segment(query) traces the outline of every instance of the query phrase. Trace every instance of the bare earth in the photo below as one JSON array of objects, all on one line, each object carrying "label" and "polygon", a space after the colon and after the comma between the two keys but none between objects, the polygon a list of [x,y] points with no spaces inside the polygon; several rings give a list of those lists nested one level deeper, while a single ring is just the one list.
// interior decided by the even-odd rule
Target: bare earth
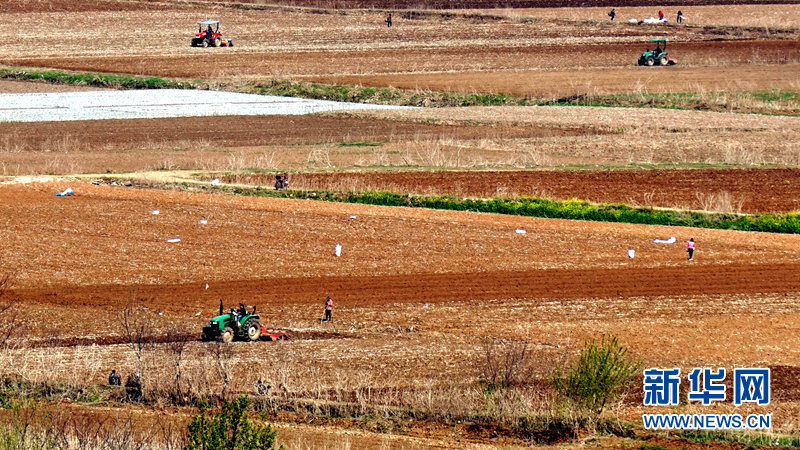
[{"label": "bare earth", "polygon": [[[561,199],[578,198],[596,202],[638,204],[685,209],[714,209],[714,196],[726,195],[736,212],[775,212],[800,210],[800,171],[796,169],[697,169],[691,170],[541,171],[474,171],[464,172],[442,171],[367,172],[345,173],[298,173],[291,176],[292,187],[298,189],[315,189],[357,191],[381,190],[406,193],[463,196],[461,197],[531,196]],[[231,182],[270,186],[275,182],[273,175],[236,175],[222,178]]]},{"label": "bare earth", "polygon": [[[207,16],[207,10],[179,6],[167,11],[143,9],[124,12],[125,19],[141,23],[159,23],[142,45],[131,46],[116,37],[121,13],[99,9],[91,12],[39,12],[7,14],[0,18],[0,27],[18,29],[19,44],[7,50],[0,64],[194,78],[201,77],[221,82],[250,83],[290,78],[328,82],[430,89],[448,89],[466,92],[504,92],[542,96],[616,92],[652,92],[721,89],[789,88],[798,84],[796,63],[800,60],[797,30],[766,32],[761,28],[722,28],[706,26],[654,26],[561,19],[527,20],[521,16],[488,15],[484,18],[436,12],[421,16],[399,14],[392,29],[383,26],[383,12],[353,11],[346,14],[314,14],[302,11],[221,9],[225,36],[234,40],[235,47],[228,49],[193,49],[188,46],[197,18]],[[670,54],[679,61],[679,67],[636,68],[636,58],[654,36],[668,38]],[[82,46],[64,44],[71,16],[85,24],[81,32]]]},{"label": "bare earth", "polygon": [[[114,336],[113,308],[128,299],[139,299],[167,320],[182,323],[187,330],[198,329],[217,306],[218,298],[256,303],[268,325],[295,330],[297,339],[281,345],[267,343],[235,346],[240,362],[256,362],[270,355],[282,363],[269,366],[243,365],[234,387],[244,392],[257,378],[282,379],[297,396],[316,389],[338,389],[344,394],[371,379],[372,388],[409,389],[456,380],[467,384],[477,376],[471,362],[481,354],[474,336],[484,334],[533,341],[542,377],[581,345],[583,339],[603,333],[614,333],[647,363],[683,367],[709,365],[793,365],[799,355],[797,298],[800,242],[797,236],[524,218],[495,215],[151,191],[70,183],[77,195],[60,199],[53,194],[67,183],[0,186],[3,258],[0,269],[16,273],[16,290],[32,319],[45,318],[28,338]],[[125,347],[103,344],[88,354],[84,346],[47,348],[27,350],[39,358],[25,364],[27,374],[46,370],[50,376],[101,383],[109,366],[125,369],[132,363]],[[316,325],[320,299],[333,294],[337,304],[334,325]],[[75,329],[57,331],[58,324],[92,313],[92,332]],[[686,262],[682,242],[692,236],[698,243],[697,261]],[[189,344],[201,367],[188,362],[187,374],[202,369],[204,346]],[[775,414],[776,429],[793,430],[788,413]],[[719,344],[695,348],[694,344],[711,332]],[[677,235],[679,244],[652,244],[652,238]],[[795,396],[797,386],[779,388],[780,395]],[[344,245],[341,258],[331,256],[334,243]],[[467,304],[476,321],[459,319]],[[636,260],[624,256],[627,247],[637,248]],[[774,405],[783,411],[794,403],[785,400]],[[520,227],[529,230],[524,236],[513,231]],[[314,329],[320,337],[303,339]]]},{"label": "bare earth", "polygon": [[[774,432],[800,433],[800,236],[550,219],[237,196],[112,186],[70,178],[71,174],[153,170],[135,177],[156,182],[180,172],[194,183],[212,176],[236,183],[271,184],[276,172],[291,171],[293,187],[412,192],[477,196],[531,195],[710,210],[785,211],[800,209],[800,118],[651,108],[505,107],[434,108],[289,117],[220,117],[213,120],[153,119],[34,124],[0,123],[0,176],[0,198],[0,275],[13,275],[12,295],[26,320],[24,331],[0,355],[1,374],[46,383],[104,384],[111,367],[125,374],[137,370],[137,361],[121,334],[117,312],[124,307],[146,307],[160,345],[188,336],[182,377],[197,395],[217,395],[223,388],[220,348],[229,349],[230,393],[252,393],[255,380],[264,379],[276,387],[266,400],[321,413],[316,417],[282,410],[272,416],[288,448],[470,448],[529,446],[533,442],[510,431],[441,420],[409,420],[388,431],[380,419],[359,425],[339,408],[353,408],[359,418],[396,408],[434,417],[464,417],[490,405],[477,380],[485,360],[482,338],[530,343],[535,377],[515,403],[533,417],[553,413],[552,371],[575,356],[586,340],[613,333],[647,367],[771,367],[774,401],[766,407],[680,405],[681,412],[772,412]],[[766,89],[795,91],[800,85],[800,46],[796,4],[726,5],[727,1],[617,4],[618,22],[607,21],[608,3],[485,1],[284,0],[280,3],[322,7],[360,6],[366,10],[319,10],[237,2],[114,0],[24,0],[0,3],[0,28],[13,31],[15,44],[3,46],[0,64],[205,79],[238,87],[288,79],[480,93],[510,93],[553,98],[610,93],[697,92]],[[265,326],[289,332],[292,340],[221,346],[197,341],[200,327],[216,312],[221,298],[227,305],[256,304]],[[58,413],[85,417],[87,425],[130,412],[142,423],[185,423],[188,411],[176,408],[82,406],[55,404]],[[189,48],[198,19],[220,18],[230,49]],[[170,389],[172,354],[161,345],[144,358],[150,389]],[[656,37],[666,38],[678,66],[638,68],[635,58]],[[681,8],[689,20],[687,26],[625,24],[628,16],[648,16],[663,8],[671,18]],[[641,423],[641,384],[608,417]],[[0,80],[0,92],[47,92],[78,89]],[[319,323],[324,297],[334,296],[334,322]],[[148,27],[136,46],[128,39],[130,27]],[[695,261],[686,261],[687,239],[697,240]],[[597,445],[626,446],[624,438],[608,438]],[[394,27],[382,23],[388,8],[394,10]],[[687,446],[653,437],[659,447]],[[675,235],[674,245],[652,242]],[[54,196],[70,186],[74,196]]]}]

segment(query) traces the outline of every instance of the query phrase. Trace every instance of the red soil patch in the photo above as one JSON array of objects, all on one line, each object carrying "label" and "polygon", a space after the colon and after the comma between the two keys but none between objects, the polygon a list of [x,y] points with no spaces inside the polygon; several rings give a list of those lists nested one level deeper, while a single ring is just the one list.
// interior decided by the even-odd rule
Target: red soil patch
[{"label": "red soil patch", "polygon": [[[349,190],[384,190],[405,193],[451,195],[470,197],[492,197],[500,195],[541,196],[558,199],[578,198],[596,202],[642,204],[652,206],[702,209],[706,206],[699,197],[726,192],[736,207],[740,201],[742,212],[786,212],[800,209],[800,169],[672,169],[668,170],[505,171],[487,172],[465,171],[420,172],[300,173],[292,175],[292,187],[303,189]],[[275,181],[272,175],[240,175],[227,177],[227,181],[271,186]]]},{"label": "red soil patch", "polygon": [[674,294],[693,295],[779,293],[800,291],[800,263],[760,265],[744,263],[742,264],[697,266],[691,265],[664,267],[655,271],[651,268],[586,269],[556,269],[515,272],[492,272],[369,276],[289,278],[229,281],[204,289],[196,283],[148,285],[55,286],[50,288],[13,290],[11,294],[25,302],[37,301],[49,304],[82,308],[108,308],[119,304],[119,298],[142,298],[151,309],[186,312],[206,307],[220,298],[245,298],[258,304],[270,306],[316,304],[328,293],[344,304],[374,307],[391,303],[434,303],[458,300],[471,301],[512,298],[585,299],[665,296]]}]

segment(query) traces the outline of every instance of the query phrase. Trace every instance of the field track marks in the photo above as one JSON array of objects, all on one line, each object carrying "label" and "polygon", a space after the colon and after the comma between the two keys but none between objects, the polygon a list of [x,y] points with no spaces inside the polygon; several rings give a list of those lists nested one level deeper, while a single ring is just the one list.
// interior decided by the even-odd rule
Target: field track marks
[{"label": "field track marks", "polygon": [[707,265],[686,262],[682,265],[656,268],[579,269],[557,269],[508,272],[456,273],[350,277],[317,277],[223,281],[211,282],[208,290],[199,284],[146,285],[56,286],[48,288],[15,290],[14,294],[27,303],[33,301],[64,305],[103,307],[113,307],[120,304],[120,299],[140,299],[151,308],[162,310],[190,310],[217,305],[220,298],[230,302],[240,300],[262,305],[319,303],[325,295],[333,295],[341,305],[359,306],[388,304],[402,302],[439,302],[457,300],[478,300],[516,298],[591,298],[783,292],[800,292],[800,263],[760,265],[751,264]]}]

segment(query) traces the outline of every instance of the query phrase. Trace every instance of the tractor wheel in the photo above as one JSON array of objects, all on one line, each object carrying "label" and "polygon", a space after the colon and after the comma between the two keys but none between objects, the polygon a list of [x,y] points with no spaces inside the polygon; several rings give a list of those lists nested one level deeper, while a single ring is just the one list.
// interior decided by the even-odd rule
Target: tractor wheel
[{"label": "tractor wheel", "polygon": [[243,337],[252,341],[256,341],[260,338],[261,334],[261,326],[259,322],[255,318],[251,318],[246,321],[242,328],[244,335]]},{"label": "tractor wheel", "polygon": [[653,66],[655,63],[655,61],[653,57],[648,57],[646,62],[647,66]]},{"label": "tractor wheel", "polygon": [[234,332],[232,328],[230,327],[225,327],[222,332],[221,334],[221,338],[222,342],[226,343],[230,343],[233,342],[234,338]]},{"label": "tractor wheel", "polygon": [[204,39],[201,44],[203,48],[207,48],[209,45],[209,41],[206,39]]},{"label": "tractor wheel", "polygon": [[213,42],[213,46],[215,47],[219,47],[221,42],[220,38],[216,38]]},{"label": "tractor wheel", "polygon": [[666,56],[662,56],[659,61],[660,61],[660,65],[664,66],[668,65],[668,59]]}]

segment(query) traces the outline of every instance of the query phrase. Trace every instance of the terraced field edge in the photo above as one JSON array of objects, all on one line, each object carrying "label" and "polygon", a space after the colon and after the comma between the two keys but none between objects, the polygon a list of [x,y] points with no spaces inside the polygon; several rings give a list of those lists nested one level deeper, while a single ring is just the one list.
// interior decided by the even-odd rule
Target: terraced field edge
[{"label": "terraced field edge", "polygon": [[501,93],[467,93],[346,85],[335,85],[302,81],[270,80],[253,84],[227,84],[204,80],[195,80],[133,75],[67,71],[17,67],[0,67],[0,79],[47,82],[51,83],[125,89],[219,89],[237,92],[348,102],[403,106],[434,107],[479,106],[565,106],[632,107],[732,112],[800,116],[800,89],[784,90],[762,90],[727,92],[708,92],[583,95],[559,98],[530,98]]},{"label": "terraced field edge", "polygon": [[[794,234],[800,234],[800,211],[775,214],[741,214],[634,207],[620,203],[594,203],[577,199],[562,201],[529,197],[510,198],[464,198],[452,196],[429,196],[370,191],[366,192],[351,192],[316,190],[275,190],[263,187],[211,186],[199,185],[199,189],[234,195],[313,200],[362,204],[490,213],[544,218],[671,226]],[[166,183],[149,187],[193,188],[197,189],[198,185],[190,185],[186,183]]]}]

